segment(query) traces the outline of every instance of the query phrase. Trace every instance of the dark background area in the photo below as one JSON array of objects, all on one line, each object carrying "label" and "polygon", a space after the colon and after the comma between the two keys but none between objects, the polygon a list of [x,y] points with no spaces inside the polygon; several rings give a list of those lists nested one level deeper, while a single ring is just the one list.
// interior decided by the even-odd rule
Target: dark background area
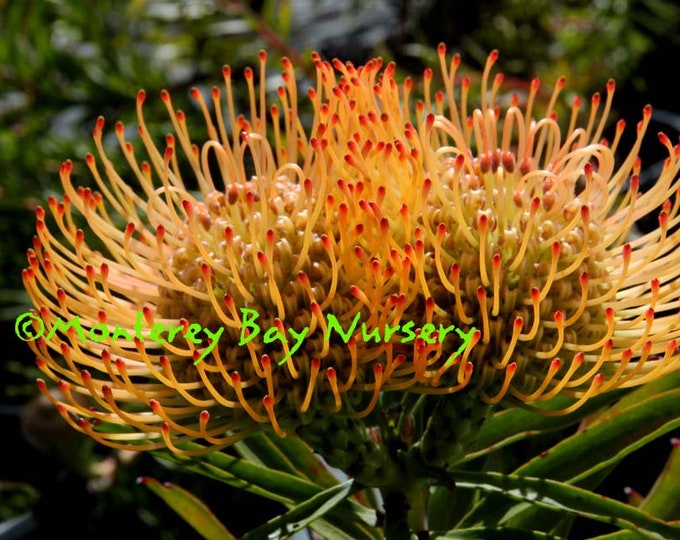
[{"label": "dark background area", "polygon": [[[665,154],[653,133],[662,129],[676,142],[680,128],[677,86],[670,80],[680,57],[680,7],[671,0],[497,0],[480,2],[432,0],[244,2],[223,0],[169,1],[0,0],[0,333],[4,344],[0,362],[0,522],[33,513],[32,533],[14,538],[43,538],[67,525],[71,538],[123,539],[134,529],[136,537],[165,539],[192,538],[196,535],[156,497],[134,483],[141,474],[179,483],[203,499],[234,532],[243,532],[281,511],[276,505],[169,469],[147,454],[117,465],[108,486],[93,486],[82,476],[82,462],[68,463],[85,444],[84,454],[102,461],[109,453],[93,447],[60,425],[56,411],[33,401],[38,394],[33,382],[37,373],[29,348],[14,335],[14,318],[30,307],[20,279],[35,226],[34,209],[51,194],[59,193],[58,166],[67,157],[74,160],[79,183],[88,182],[82,158],[92,148],[91,131],[98,114],[107,117],[109,128],[117,119],[134,125],[135,94],[143,86],[150,97],[144,112],[158,134],[169,130],[167,116],[157,96],[161,88],[169,89],[177,103],[201,121],[188,99],[189,87],[209,88],[221,82],[221,65],[231,64],[237,81],[245,65],[256,65],[258,50],[268,49],[272,75],[277,73],[282,55],[293,58],[301,74],[308,68],[310,51],[359,63],[377,55],[397,62],[402,74],[419,77],[425,65],[437,66],[435,47],[440,42],[462,54],[466,73],[479,71],[491,49],[501,50],[498,65],[511,85],[521,90],[534,75],[549,87],[561,74],[567,76],[566,104],[577,93],[587,99],[611,77],[618,79],[613,118],[626,118],[630,135],[645,103],[653,104],[656,114],[641,155],[648,180],[653,182],[652,168]],[[671,449],[666,437],[627,458],[609,477],[600,491],[623,501],[626,485],[646,493]],[[32,434],[48,452],[27,441],[19,425],[27,412],[47,427]],[[579,521],[572,538],[588,537],[608,529]],[[258,510],[255,524],[244,520],[253,504]],[[655,226],[653,220],[639,224],[643,229]]]}]

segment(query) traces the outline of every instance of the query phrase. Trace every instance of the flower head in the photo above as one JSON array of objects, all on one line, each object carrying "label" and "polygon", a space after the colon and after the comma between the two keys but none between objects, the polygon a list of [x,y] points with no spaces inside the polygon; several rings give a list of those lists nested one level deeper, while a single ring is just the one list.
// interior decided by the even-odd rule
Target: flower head
[{"label": "flower head", "polygon": [[[77,316],[84,332],[63,329],[33,343],[40,368],[60,387],[66,399],[56,405],[72,426],[111,446],[150,449],[167,446],[178,452],[183,440],[199,440],[211,446],[225,446],[268,424],[278,433],[308,432],[335,413],[358,419],[371,413],[383,392],[402,391],[447,395],[465,390],[484,402],[537,403],[562,394],[576,399],[559,413],[571,411],[590,397],[609,390],[642,384],[678,368],[680,254],[678,225],[680,148],[659,136],[670,154],[657,181],[645,194],[639,191],[639,148],[652,114],[646,107],[631,151],[619,158],[624,122],[618,122],[612,142],[602,139],[614,93],[612,80],[603,99],[595,94],[583,119],[580,99],[574,100],[566,129],[560,128],[555,111],[565,80],[558,80],[546,111],[537,115],[538,80],[532,82],[525,100],[501,95],[502,75],[490,76],[497,52],[490,54],[482,77],[479,100],[470,99],[470,81],[455,82],[461,57],[448,58],[440,45],[442,89],[432,93],[433,70],[424,71],[424,100],[413,102],[414,82],[396,82],[395,66],[377,59],[359,67],[314,56],[316,86],[307,92],[314,111],[310,126],[303,126],[293,66],[286,59],[277,103],[268,106],[264,86],[256,87],[252,70],[245,73],[251,101],[247,116],[237,115],[232,98],[230,69],[223,70],[227,96],[214,87],[209,105],[197,89],[191,91],[205,118],[208,142],[194,144],[183,112],[174,109],[168,92],[161,93],[174,127],[163,150],[155,146],[142,114],[144,91],[137,98],[141,150],[128,141],[122,123],[114,129],[135,181],[121,178],[103,146],[104,119],[98,119],[93,134],[99,157],[85,157],[100,191],[73,187],[71,162],[61,165],[64,201],[48,200],[57,229],[47,227],[47,211],[38,209],[37,234],[24,275],[25,285],[48,328]],[[637,219],[656,212],[660,227],[633,240],[629,235]],[[75,214],[84,216],[88,230],[77,228]],[[261,53],[260,77],[264,80],[266,56]]]}]

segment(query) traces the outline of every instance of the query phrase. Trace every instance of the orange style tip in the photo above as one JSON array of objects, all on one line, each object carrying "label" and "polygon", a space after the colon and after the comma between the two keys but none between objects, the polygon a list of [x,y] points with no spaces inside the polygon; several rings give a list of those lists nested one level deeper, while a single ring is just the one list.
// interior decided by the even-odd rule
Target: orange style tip
[{"label": "orange style tip", "polygon": [[230,78],[231,76],[231,69],[229,65],[224,65],[222,68],[222,73],[225,78]]},{"label": "orange style tip", "polygon": [[199,100],[201,98],[201,94],[197,87],[192,87],[190,90],[190,94],[195,100]]},{"label": "orange style tip", "polygon": [[517,364],[516,362],[512,362],[506,366],[506,373],[513,376],[517,369]]},{"label": "orange style tip", "polygon": [[445,43],[441,42],[438,45],[437,50],[439,55],[442,56],[446,54],[446,48],[447,50]]},{"label": "orange style tip", "polygon": [[46,381],[41,378],[37,378],[36,381],[36,387],[42,392],[47,390],[47,386]]},{"label": "orange style tip", "polygon": [[330,367],[326,369],[326,374],[328,379],[331,380],[335,380],[336,378],[336,372],[334,368],[332,367]]},{"label": "orange style tip", "polygon": [[673,447],[675,448],[680,447],[680,438],[671,438],[670,442]]},{"label": "orange style tip", "polygon": [[303,284],[306,285],[310,284],[311,286],[311,283],[308,276],[307,275],[304,271],[299,271],[297,276],[299,281]]},{"label": "orange style tip", "polygon": [[167,422],[163,422],[161,425],[161,427],[162,433],[166,435],[168,437],[171,431],[169,424]]},{"label": "orange style tip", "polygon": [[137,99],[137,104],[139,105],[143,104],[146,98],[146,93],[144,89],[140,89],[137,94],[136,101]]},{"label": "orange style tip", "polygon": [[552,252],[552,256],[555,258],[559,257],[561,250],[561,246],[559,241],[555,241],[552,245],[551,252]]},{"label": "orange style tip", "polygon": [[168,91],[164,89],[162,91],[161,89],[160,95],[161,99],[166,103],[170,101],[170,95]]},{"label": "orange style tip", "polygon": [[499,52],[496,48],[489,53],[488,60],[493,63],[497,61],[499,56]]},{"label": "orange style tip", "polygon": [[236,385],[240,386],[241,382],[241,377],[238,371],[234,371],[231,375],[231,380],[234,385]]},{"label": "orange style tip", "polygon": [[210,418],[210,414],[209,411],[205,410],[203,410],[199,413],[199,417],[202,422],[208,422]]}]

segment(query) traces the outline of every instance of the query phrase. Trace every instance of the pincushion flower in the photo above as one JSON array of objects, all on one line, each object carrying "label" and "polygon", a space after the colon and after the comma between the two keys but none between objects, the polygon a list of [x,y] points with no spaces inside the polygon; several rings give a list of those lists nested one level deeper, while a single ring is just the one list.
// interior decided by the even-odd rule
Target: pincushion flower
[{"label": "pincushion flower", "polygon": [[[433,93],[434,71],[424,71],[424,100],[414,102],[414,82],[397,83],[395,66],[377,59],[359,67],[314,56],[316,86],[308,91],[314,114],[306,127],[298,111],[299,96],[292,64],[284,59],[283,82],[272,105],[250,69],[245,72],[251,108],[240,116],[233,105],[231,70],[223,68],[226,94],[214,87],[209,105],[197,89],[191,91],[205,119],[207,135],[189,135],[184,112],[175,110],[167,91],[161,94],[175,129],[158,149],[143,116],[144,91],[138,94],[139,140],[134,146],[120,122],[114,129],[134,178],[121,178],[103,146],[104,120],[100,117],[93,132],[98,155],[85,158],[99,191],[73,186],[71,162],[61,165],[64,201],[48,200],[55,227],[47,224],[48,211],[38,209],[37,234],[24,275],[25,286],[48,329],[77,315],[87,335],[61,330],[32,344],[40,368],[66,396],[58,403],[41,380],[39,386],[75,428],[115,448],[184,450],[183,442],[200,441],[203,451],[226,446],[264,427],[283,435],[297,433],[334,463],[350,468],[371,457],[379,469],[382,450],[359,424],[389,392],[434,394],[444,410],[464,395],[466,408],[503,402],[531,407],[559,395],[574,398],[565,409],[539,408],[545,414],[567,414],[596,394],[646,383],[678,368],[680,252],[677,247],[679,147],[660,136],[669,154],[659,178],[645,194],[639,191],[639,151],[652,111],[645,107],[632,148],[627,153],[618,147],[625,125],[617,122],[612,142],[603,139],[614,92],[612,80],[604,98],[594,95],[587,115],[576,98],[563,128],[555,113],[565,81],[559,79],[545,111],[537,113],[538,80],[532,81],[525,102],[501,94],[502,75],[490,75],[498,53],[489,55],[477,99],[471,98],[469,79],[456,80],[460,57],[447,58],[444,45],[439,48],[442,89]],[[629,238],[636,220],[657,214],[660,227],[634,239]],[[332,331],[330,314],[351,336]],[[193,323],[210,332],[187,338]],[[244,313],[257,320],[260,333],[244,322]],[[264,81],[266,54],[260,54],[260,79]],[[85,218],[87,230],[77,228],[76,213]],[[341,450],[350,448],[360,457],[348,458]]]}]

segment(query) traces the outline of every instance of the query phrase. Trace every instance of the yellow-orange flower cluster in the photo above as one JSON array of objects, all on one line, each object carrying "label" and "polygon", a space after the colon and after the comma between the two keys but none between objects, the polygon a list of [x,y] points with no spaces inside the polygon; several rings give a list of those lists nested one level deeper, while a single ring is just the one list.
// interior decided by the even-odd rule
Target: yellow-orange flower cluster
[{"label": "yellow-orange flower cluster", "polygon": [[[538,80],[532,82],[525,100],[501,94],[502,75],[490,75],[497,53],[489,55],[478,99],[470,100],[470,80],[457,78],[460,56],[447,59],[445,47],[439,46],[442,88],[433,93],[433,70],[425,70],[423,100],[415,102],[413,81],[396,82],[394,65],[375,59],[360,67],[315,56],[316,86],[307,92],[314,110],[311,125],[303,126],[293,66],[286,59],[277,103],[269,106],[263,83],[257,88],[253,71],[244,73],[251,98],[247,118],[234,109],[230,69],[223,69],[226,94],[214,87],[209,104],[198,90],[191,91],[205,118],[208,142],[194,144],[183,112],[174,109],[167,91],[161,94],[175,129],[158,150],[141,114],[145,93],[138,93],[139,138],[145,157],[126,138],[122,123],[114,128],[136,183],[120,177],[102,145],[104,119],[98,120],[93,134],[99,156],[85,159],[100,191],[73,187],[70,161],[61,166],[64,200],[49,199],[49,210],[58,228],[47,227],[47,211],[38,209],[37,235],[24,276],[25,285],[46,326],[77,316],[86,330],[98,324],[134,328],[138,313],[144,314],[144,334],[133,339],[81,340],[72,330],[33,343],[40,369],[60,387],[66,399],[56,405],[72,426],[113,447],[148,449],[166,446],[180,453],[182,441],[198,440],[211,447],[225,446],[268,424],[281,435],[334,413],[361,418],[372,412],[384,391],[442,394],[470,391],[487,403],[516,400],[529,404],[561,395],[575,398],[567,413],[598,393],[645,383],[678,368],[680,265],[677,194],[680,148],[661,137],[670,154],[658,179],[646,193],[640,193],[638,151],[652,112],[646,107],[631,151],[617,159],[624,123],[619,121],[610,144],[602,139],[615,87],[610,81],[604,100],[595,94],[587,115],[576,98],[565,130],[560,128],[555,112],[565,80],[558,80],[546,110],[537,115]],[[358,314],[369,332],[406,324],[435,331],[412,340],[327,338],[329,313],[346,328]],[[167,344],[149,338],[150,326],[157,324],[186,328],[194,322],[213,331],[224,328],[217,345],[187,341],[180,332]],[[292,343],[257,336],[243,345],[242,307],[259,313],[258,325],[284,337],[290,329],[310,329],[303,344],[291,354]],[[633,240],[629,235],[637,219],[658,213],[659,228]],[[452,326],[461,330],[438,339],[437,329]],[[75,213],[86,219],[87,231],[77,228]],[[264,81],[266,54],[261,53],[259,77]],[[463,334],[471,337],[466,348],[457,355]]]}]

